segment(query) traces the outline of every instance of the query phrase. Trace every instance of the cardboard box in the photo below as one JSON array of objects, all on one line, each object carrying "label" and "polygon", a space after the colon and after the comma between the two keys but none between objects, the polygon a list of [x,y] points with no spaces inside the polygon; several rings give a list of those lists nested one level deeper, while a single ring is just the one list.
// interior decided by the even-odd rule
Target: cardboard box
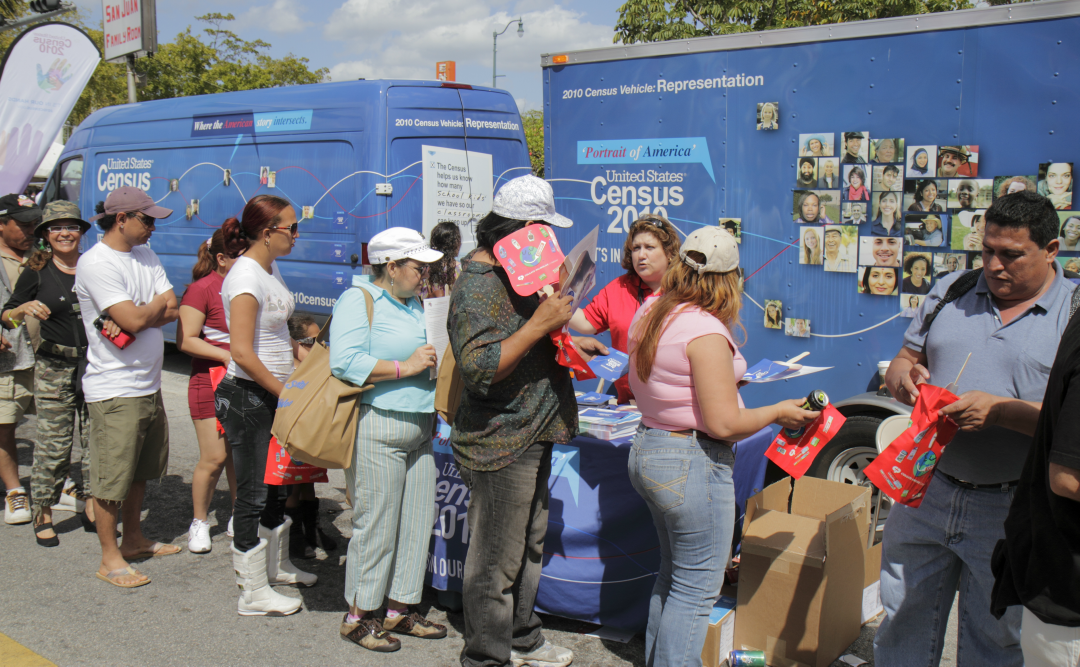
[{"label": "cardboard box", "polygon": [[863,625],[873,620],[884,611],[880,596],[880,576],[882,549],[882,544],[878,543],[864,553],[864,567],[865,571],[861,621]]},{"label": "cardboard box", "polygon": [[789,477],[770,486],[747,501],[742,544],[734,646],[738,650],[764,650],[770,667],[827,667],[859,637],[864,585],[866,577],[864,554],[869,529],[870,489],[863,487],[804,477],[793,483]]},{"label": "cardboard box", "polygon": [[706,638],[701,657],[705,667],[719,667],[725,664],[729,654],[733,649],[736,598],[721,596],[711,611]]}]

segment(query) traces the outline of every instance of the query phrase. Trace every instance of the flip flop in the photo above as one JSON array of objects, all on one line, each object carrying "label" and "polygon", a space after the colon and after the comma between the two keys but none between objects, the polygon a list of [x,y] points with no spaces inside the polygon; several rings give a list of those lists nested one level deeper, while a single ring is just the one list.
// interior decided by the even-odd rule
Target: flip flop
[{"label": "flip flop", "polygon": [[146,578],[135,583],[124,584],[116,581],[117,577],[125,575],[140,576],[145,576],[130,565],[125,568],[112,571],[105,575],[101,574],[99,571],[95,573],[96,577],[101,580],[121,588],[133,588],[142,586],[150,583],[150,579]]},{"label": "flip flop", "polygon": [[141,560],[154,557],[160,557],[177,554],[181,552],[182,548],[176,545],[164,544],[159,542],[155,542],[150,549],[138,552],[130,556],[123,556],[127,561]]}]

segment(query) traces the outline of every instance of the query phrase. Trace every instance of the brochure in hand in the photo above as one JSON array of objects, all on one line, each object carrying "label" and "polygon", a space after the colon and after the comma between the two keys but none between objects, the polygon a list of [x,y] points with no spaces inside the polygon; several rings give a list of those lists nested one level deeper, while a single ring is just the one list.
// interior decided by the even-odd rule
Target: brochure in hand
[{"label": "brochure in hand", "polygon": [[580,391],[576,397],[576,401],[579,405],[594,406],[605,405],[610,401],[616,399],[616,396],[607,394],[603,394],[593,391],[594,392],[580,393]]},{"label": "brochure in hand", "polygon": [[608,356],[598,356],[588,363],[589,368],[599,377],[604,379],[610,382],[614,382],[627,374],[629,367],[629,359],[627,354],[610,347]]},{"label": "brochure in hand", "polygon": [[752,383],[760,383],[784,380],[816,373],[822,371],[831,369],[833,367],[818,367],[804,366],[797,364],[790,364],[763,359],[752,367],[747,370],[743,377],[744,381]]}]

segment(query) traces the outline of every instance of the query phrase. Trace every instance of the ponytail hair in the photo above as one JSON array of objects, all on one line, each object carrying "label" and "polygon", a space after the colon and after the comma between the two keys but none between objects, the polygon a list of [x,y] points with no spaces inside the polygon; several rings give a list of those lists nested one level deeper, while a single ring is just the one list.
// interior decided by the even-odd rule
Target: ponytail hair
[{"label": "ponytail hair", "polygon": [[198,281],[218,269],[217,257],[219,253],[230,257],[234,257],[226,252],[222,229],[216,229],[208,241],[200,244],[197,254],[197,260],[192,270],[192,282]]},{"label": "ponytail hair", "polygon": [[[638,378],[641,382],[647,382],[651,374],[661,336],[671,322],[669,316],[680,312],[686,306],[695,306],[717,318],[734,334],[737,328],[745,337],[745,330],[740,323],[739,316],[741,305],[741,272],[737,269],[723,273],[709,272],[699,274],[683,261],[675,261],[669,268],[662,279],[661,294],[648,313],[636,325],[631,337],[637,339],[637,345],[631,345],[630,353],[635,359]],[[697,251],[690,251],[686,254],[696,262],[705,263],[705,256]]]},{"label": "ponytail hair", "polygon": [[242,213],[242,222],[235,217],[228,218],[222,226],[224,252],[231,257],[237,257],[253,245],[262,231],[280,222],[280,212],[291,205],[288,200],[274,195],[257,195],[246,204]]}]

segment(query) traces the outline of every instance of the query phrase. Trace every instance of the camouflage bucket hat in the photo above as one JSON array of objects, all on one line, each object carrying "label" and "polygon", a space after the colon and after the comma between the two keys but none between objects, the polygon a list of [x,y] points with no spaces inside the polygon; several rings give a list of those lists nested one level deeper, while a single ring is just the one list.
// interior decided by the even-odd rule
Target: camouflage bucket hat
[{"label": "camouflage bucket hat", "polygon": [[42,222],[35,228],[34,235],[40,238],[44,238],[48,228],[52,223],[62,221],[70,221],[78,223],[82,234],[86,233],[91,228],[91,224],[81,218],[81,213],[77,205],[69,201],[57,200],[46,205],[43,211]]}]

